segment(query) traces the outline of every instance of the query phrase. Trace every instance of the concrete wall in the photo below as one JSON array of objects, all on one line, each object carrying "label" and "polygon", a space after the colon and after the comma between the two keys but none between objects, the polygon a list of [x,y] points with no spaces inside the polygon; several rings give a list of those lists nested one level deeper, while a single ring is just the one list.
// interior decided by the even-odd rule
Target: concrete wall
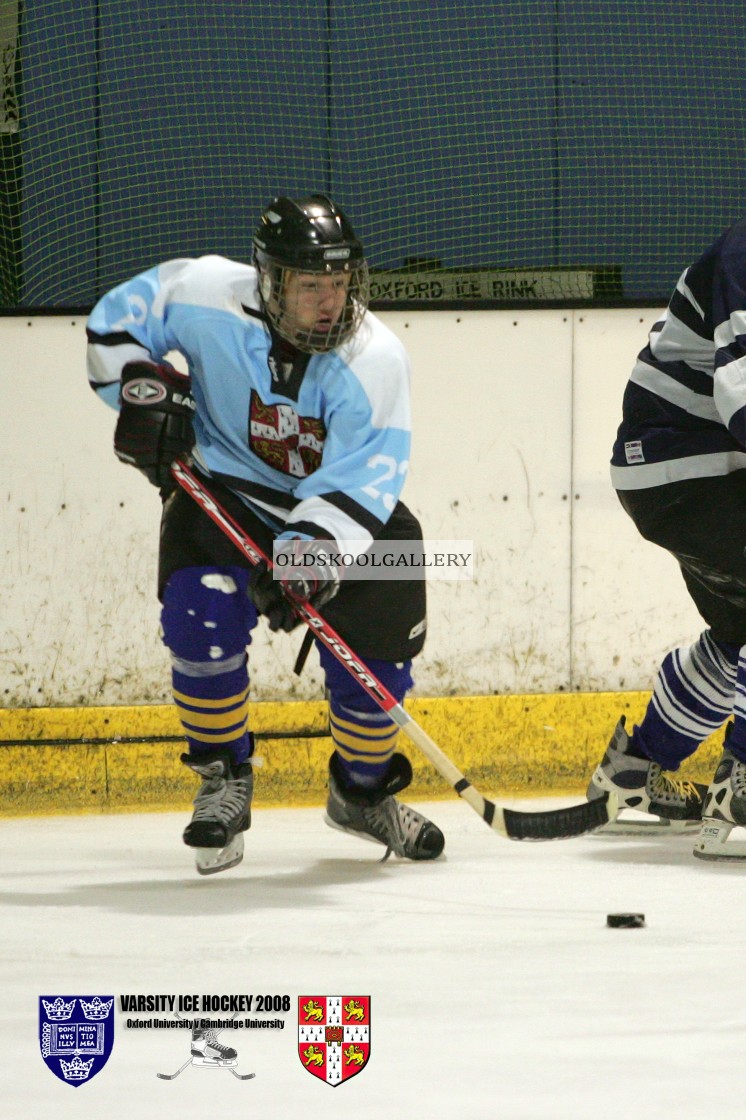
[{"label": "concrete wall", "polygon": [[[703,629],[670,556],[639,539],[609,486],[608,465],[625,379],[657,311],[387,312],[383,317],[408,346],[414,369],[415,438],[411,474],[404,495],[431,538],[473,538],[478,552],[474,583],[431,585],[429,640],[417,666],[417,693],[430,696],[528,692],[648,690],[660,657],[671,646],[691,640]],[[0,707],[148,704],[169,701],[167,652],[159,640],[155,579],[159,499],[138,472],[120,465],[110,450],[115,416],[86,387],[84,320],[66,317],[0,318]],[[314,657],[299,682],[290,672],[300,636],[269,636],[262,627],[250,650],[255,699],[314,699],[321,693]]]}]

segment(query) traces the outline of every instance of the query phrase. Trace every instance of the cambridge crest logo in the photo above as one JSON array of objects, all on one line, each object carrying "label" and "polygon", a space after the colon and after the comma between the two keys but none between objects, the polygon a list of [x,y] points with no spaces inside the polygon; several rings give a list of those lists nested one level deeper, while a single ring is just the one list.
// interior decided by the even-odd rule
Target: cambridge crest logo
[{"label": "cambridge crest logo", "polygon": [[90,1080],[104,1067],[111,1053],[114,1037],[113,996],[57,996],[39,996],[39,1034],[42,1057],[50,1070],[63,1081],[77,1087]]},{"label": "cambridge crest logo", "polygon": [[370,1055],[371,996],[300,996],[298,1002],[298,1051],[301,1062],[306,1070],[331,1086],[336,1087],[362,1071]]}]

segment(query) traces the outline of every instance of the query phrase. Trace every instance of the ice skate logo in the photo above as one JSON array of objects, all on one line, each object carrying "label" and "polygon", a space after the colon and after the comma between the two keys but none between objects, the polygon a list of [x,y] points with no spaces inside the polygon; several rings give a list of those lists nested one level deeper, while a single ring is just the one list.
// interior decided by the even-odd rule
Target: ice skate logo
[{"label": "ice skate logo", "polygon": [[[220,1029],[201,1027],[196,1025],[192,1028],[191,1049],[190,1057],[172,1074],[157,1073],[157,1077],[164,1080],[173,1080],[188,1066],[213,1069],[226,1069],[239,1080],[247,1080],[255,1077],[255,1073],[241,1074],[236,1069],[238,1056],[236,1050],[219,1042],[217,1036],[221,1033]],[[177,1018],[182,1018],[177,1012]]]},{"label": "ice skate logo", "polygon": [[303,1067],[316,1077],[334,1087],[360,1072],[367,1063],[370,1053],[371,996],[302,996],[298,1002],[298,1051]]},{"label": "ice skate logo", "polygon": [[[76,1087],[89,1081],[104,1067],[111,1053],[114,1037],[113,996],[58,996],[39,997],[39,1033],[41,1052],[46,1065],[58,1078]],[[76,1003],[79,1004],[79,1014],[75,1013]]]}]

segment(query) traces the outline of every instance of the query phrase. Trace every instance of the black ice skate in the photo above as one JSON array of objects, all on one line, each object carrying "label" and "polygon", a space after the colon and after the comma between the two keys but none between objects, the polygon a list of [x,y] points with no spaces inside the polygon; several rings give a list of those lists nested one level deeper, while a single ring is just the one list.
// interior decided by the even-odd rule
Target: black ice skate
[{"label": "black ice skate", "polygon": [[253,790],[253,776],[250,759],[238,766],[234,764],[232,756],[228,750],[214,750],[196,754],[183,754],[180,760],[202,777],[202,784],[195,798],[193,815],[183,834],[184,843],[195,849],[196,866],[199,874],[213,874],[237,865],[243,859],[243,834],[250,826],[251,816],[250,809]]},{"label": "black ice skate", "polygon": [[746,860],[746,843],[742,840],[729,841],[730,832],[737,826],[746,827],[746,765],[734,756],[727,745],[730,729],[730,725],[726,732],[726,742],[714,776],[706,794],[700,831],[693,848],[694,857],[705,860]]},{"label": "black ice skate", "polygon": [[658,764],[634,750],[631,739],[625,729],[625,717],[621,716],[603,758],[593,774],[587,790],[587,798],[592,801],[607,791],[615,791],[619,800],[619,813],[626,809],[634,810],[658,819],[632,818],[617,818],[601,829],[598,833],[649,833],[653,830],[679,832],[699,828],[707,786],[673,777]]},{"label": "black ice skate", "polygon": [[384,859],[392,852],[400,857],[415,860],[428,860],[437,858],[443,851],[445,840],[439,828],[413,809],[396,801],[393,795],[410,784],[412,777],[411,765],[403,754],[394,754],[384,784],[377,789],[351,788],[346,785],[338,757],[335,752],[330,759],[329,792],[324,821],[332,827],[370,841],[384,845],[387,850]]}]

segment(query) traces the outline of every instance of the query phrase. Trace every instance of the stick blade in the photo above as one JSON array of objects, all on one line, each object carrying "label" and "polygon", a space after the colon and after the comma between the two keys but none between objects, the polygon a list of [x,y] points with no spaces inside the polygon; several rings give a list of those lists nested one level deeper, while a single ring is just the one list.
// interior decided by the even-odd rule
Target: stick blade
[{"label": "stick blade", "polygon": [[616,799],[607,792],[603,797],[561,809],[535,812],[521,812],[508,809],[503,810],[505,829],[509,839],[521,841],[547,841],[573,838],[595,831],[607,824],[616,814]]}]

